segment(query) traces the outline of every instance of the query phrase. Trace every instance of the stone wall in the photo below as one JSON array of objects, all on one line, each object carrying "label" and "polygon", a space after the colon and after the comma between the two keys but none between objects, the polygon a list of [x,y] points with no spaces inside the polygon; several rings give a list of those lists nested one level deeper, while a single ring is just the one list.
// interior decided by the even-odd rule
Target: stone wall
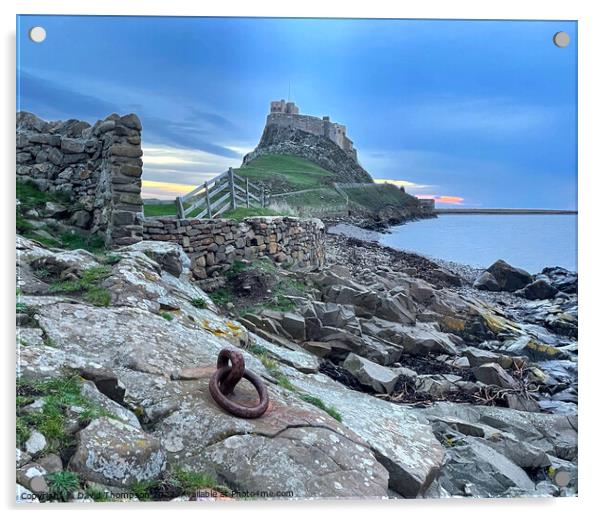
[{"label": "stone wall", "polygon": [[204,219],[181,220],[171,217],[161,217],[144,220],[144,239],[171,242],[180,244],[191,259],[191,267],[194,278],[198,280],[204,289],[212,290],[223,283],[223,275],[230,267],[235,260],[268,257],[277,263],[291,264],[301,268],[309,268],[322,266],[324,262],[324,225],[319,219],[304,219],[285,217],[264,217],[248,218],[241,222],[227,219],[216,220]]},{"label": "stone wall", "polygon": [[61,192],[69,195],[72,207],[71,223],[85,231],[103,234],[107,245],[127,245],[142,240],[142,222],[141,177],[142,173],[141,124],[137,116],[133,114],[122,116],[113,114],[91,126],[87,122],[75,120],[47,122],[28,112],[18,112],[17,117],[16,142],[17,146],[17,178],[22,181],[33,181],[42,191]]}]

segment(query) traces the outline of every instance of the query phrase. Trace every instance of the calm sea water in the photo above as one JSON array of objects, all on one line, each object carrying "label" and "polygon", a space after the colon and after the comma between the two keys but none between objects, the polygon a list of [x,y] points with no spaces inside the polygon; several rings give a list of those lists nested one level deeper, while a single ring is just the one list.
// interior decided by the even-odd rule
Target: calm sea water
[{"label": "calm sea water", "polygon": [[429,256],[479,267],[486,267],[500,259],[535,274],[547,266],[561,266],[573,271],[577,271],[577,215],[442,215],[437,218],[417,221],[394,227],[391,234],[385,234],[378,240],[383,244],[403,250],[413,251]]}]

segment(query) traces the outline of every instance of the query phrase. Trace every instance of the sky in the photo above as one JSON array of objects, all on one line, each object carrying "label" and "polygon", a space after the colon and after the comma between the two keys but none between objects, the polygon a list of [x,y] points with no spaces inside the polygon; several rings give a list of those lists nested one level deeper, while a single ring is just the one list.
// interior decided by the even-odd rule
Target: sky
[{"label": "sky", "polygon": [[[568,21],[480,21],[131,17],[41,16],[31,15],[17,18],[17,109],[30,111],[47,120],[76,118],[94,122],[112,113],[138,113],[143,125],[143,197],[173,198],[230,167],[239,167],[243,156],[258,144],[271,101],[291,97],[303,114],[329,117],[344,125],[358,152],[359,161],[377,180],[393,182],[422,197],[435,197],[438,206],[577,209],[577,23]],[[27,36],[30,27],[44,26],[48,36],[43,43],[32,43]],[[567,31],[572,41],[567,48],[556,47],[551,39],[557,31]]]}]

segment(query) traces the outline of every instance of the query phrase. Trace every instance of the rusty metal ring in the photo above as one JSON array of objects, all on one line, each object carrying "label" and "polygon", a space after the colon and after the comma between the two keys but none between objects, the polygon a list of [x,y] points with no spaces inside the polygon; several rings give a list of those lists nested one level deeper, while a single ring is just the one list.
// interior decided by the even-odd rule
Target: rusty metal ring
[{"label": "rusty metal ring", "polygon": [[217,368],[218,370],[229,366],[229,361],[231,364],[231,369],[225,379],[220,381],[220,385],[221,391],[224,395],[228,395],[232,394],[236,385],[244,375],[245,367],[244,358],[241,352],[233,349],[225,348],[219,352],[217,363]]},{"label": "rusty metal ring", "polygon": [[[268,408],[269,400],[267,388],[259,376],[252,372],[244,368],[244,359],[240,352],[230,349],[225,349],[220,352],[217,363],[218,368],[211,378],[209,384],[209,390],[212,397],[217,404],[225,410],[236,416],[244,418],[257,418],[264,414]],[[232,392],[235,385],[239,382],[241,378],[247,379],[255,388],[259,397],[259,403],[252,407],[241,405],[231,400],[226,397],[226,390],[230,390],[228,394]],[[227,365],[229,359],[234,359],[232,367]],[[225,384],[235,379],[233,387]],[[243,373],[239,376],[241,365]]]}]

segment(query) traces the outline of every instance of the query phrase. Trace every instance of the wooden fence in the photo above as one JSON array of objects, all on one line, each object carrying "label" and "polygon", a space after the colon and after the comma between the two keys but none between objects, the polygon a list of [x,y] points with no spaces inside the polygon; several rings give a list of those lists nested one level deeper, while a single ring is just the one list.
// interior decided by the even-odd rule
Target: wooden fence
[{"label": "wooden fence", "polygon": [[227,210],[239,207],[266,206],[266,195],[263,187],[253,184],[246,178],[241,177],[235,174],[232,168],[194,189],[183,196],[176,198],[176,202],[179,219],[185,219],[189,217],[204,218],[215,218]]}]

